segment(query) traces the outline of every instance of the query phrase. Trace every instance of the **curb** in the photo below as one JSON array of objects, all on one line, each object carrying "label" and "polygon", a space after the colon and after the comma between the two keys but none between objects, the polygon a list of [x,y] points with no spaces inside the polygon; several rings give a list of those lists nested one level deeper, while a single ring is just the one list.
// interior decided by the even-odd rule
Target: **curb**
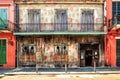
[{"label": "curb", "polygon": [[4,77],[4,74],[0,74],[0,78]]},{"label": "curb", "polygon": [[72,75],[79,74],[120,74],[120,71],[115,71],[113,72],[109,71],[111,72],[107,72],[103,71],[105,72],[37,72],[39,73],[35,72],[14,72],[4,73],[4,75],[55,75],[68,74]]}]

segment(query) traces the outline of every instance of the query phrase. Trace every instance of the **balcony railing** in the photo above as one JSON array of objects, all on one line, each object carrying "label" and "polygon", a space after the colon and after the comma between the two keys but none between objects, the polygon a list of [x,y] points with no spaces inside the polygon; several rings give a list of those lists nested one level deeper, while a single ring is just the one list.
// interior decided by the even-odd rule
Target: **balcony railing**
[{"label": "balcony railing", "polygon": [[0,23],[0,30],[8,30],[13,31],[15,27],[15,24],[12,22],[8,20],[1,20]]},{"label": "balcony railing", "polygon": [[43,23],[37,24],[39,23],[34,24],[28,23],[24,23],[20,24],[16,24],[14,27],[14,30],[12,31],[17,32],[105,32],[106,31],[103,23]]}]

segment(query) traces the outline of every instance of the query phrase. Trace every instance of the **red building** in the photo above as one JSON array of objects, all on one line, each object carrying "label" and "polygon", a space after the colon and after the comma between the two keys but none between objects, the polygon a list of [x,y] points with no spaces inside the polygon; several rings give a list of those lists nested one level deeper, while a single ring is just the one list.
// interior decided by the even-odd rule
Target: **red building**
[{"label": "red building", "polygon": [[119,0],[115,1],[116,0],[106,0],[107,3],[106,8],[107,15],[106,16],[106,21],[108,22],[107,25],[108,29],[108,33],[105,37],[105,64],[111,66],[120,66],[120,32],[119,28],[120,30],[120,24],[119,26],[120,22],[120,18],[119,20],[120,15],[119,8],[118,8],[120,4]]},{"label": "red building", "polygon": [[9,29],[13,29],[14,17],[14,1],[12,0],[1,0],[0,3],[0,67],[5,68],[14,68],[15,66],[15,51],[16,49],[15,50],[16,46],[15,37]]}]

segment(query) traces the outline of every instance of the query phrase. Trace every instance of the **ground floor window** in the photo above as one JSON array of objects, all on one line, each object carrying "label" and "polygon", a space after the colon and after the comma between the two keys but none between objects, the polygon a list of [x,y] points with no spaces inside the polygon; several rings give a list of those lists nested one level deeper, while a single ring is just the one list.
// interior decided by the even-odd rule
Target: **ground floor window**
[{"label": "ground floor window", "polygon": [[6,40],[4,39],[0,39],[0,64],[6,64]]}]

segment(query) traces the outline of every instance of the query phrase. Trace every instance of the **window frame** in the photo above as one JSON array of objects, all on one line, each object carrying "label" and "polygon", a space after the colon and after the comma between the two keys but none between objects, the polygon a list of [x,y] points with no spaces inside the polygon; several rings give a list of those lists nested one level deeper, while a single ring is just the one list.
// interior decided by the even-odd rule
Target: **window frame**
[{"label": "window frame", "polygon": [[6,21],[5,24],[2,28],[1,26],[0,29],[7,29],[8,25],[8,20],[9,16],[8,13],[9,15],[9,11],[7,7],[0,7],[0,9],[6,9],[7,11],[7,16],[6,14],[7,17],[7,21],[6,19],[7,23]]},{"label": "window frame", "polygon": [[[120,6],[120,1],[112,1],[112,18],[113,18],[113,22],[112,23],[114,23],[115,20],[114,19],[115,16],[117,17],[119,12],[119,13],[120,16],[120,11],[118,7]],[[118,18],[117,18],[117,26],[120,26],[120,20],[118,21]],[[113,4],[115,4],[115,6],[113,6]],[[118,5],[119,4],[119,6]],[[114,15],[116,15],[114,16]],[[115,8],[115,9],[114,9]]]},{"label": "window frame", "polygon": [[[53,9],[55,10],[54,21],[54,31],[57,32],[61,32],[68,31],[68,9]],[[64,16],[64,18],[62,14],[66,14]],[[59,15],[59,19],[58,17]]]},{"label": "window frame", "polygon": [[[68,47],[66,43],[58,43],[54,46],[54,50],[55,54],[66,54],[68,51]],[[59,50],[57,50],[57,46],[59,46]],[[67,49],[63,49],[64,45],[66,48]]]},{"label": "window frame", "polygon": [[[27,28],[27,32],[37,32],[41,31],[41,23],[40,25],[41,21],[41,9],[27,9],[27,23],[28,23],[26,27]],[[35,17],[38,16],[39,13],[39,17]],[[36,14],[37,14],[38,15],[36,15]],[[38,19],[38,20],[37,21],[37,19]]]},{"label": "window frame", "polygon": [[[81,32],[94,32],[95,31],[95,25],[94,24],[95,24],[95,21],[94,21],[95,19],[94,19],[95,17],[94,14],[95,14],[95,9],[81,9],[81,17],[80,18],[81,25],[80,26],[82,27],[80,29]],[[90,17],[90,19],[92,19],[92,20],[89,20],[89,17]],[[88,16],[90,16],[88,17]],[[87,17],[86,16],[87,16]],[[89,21],[88,20],[89,20]]]}]

